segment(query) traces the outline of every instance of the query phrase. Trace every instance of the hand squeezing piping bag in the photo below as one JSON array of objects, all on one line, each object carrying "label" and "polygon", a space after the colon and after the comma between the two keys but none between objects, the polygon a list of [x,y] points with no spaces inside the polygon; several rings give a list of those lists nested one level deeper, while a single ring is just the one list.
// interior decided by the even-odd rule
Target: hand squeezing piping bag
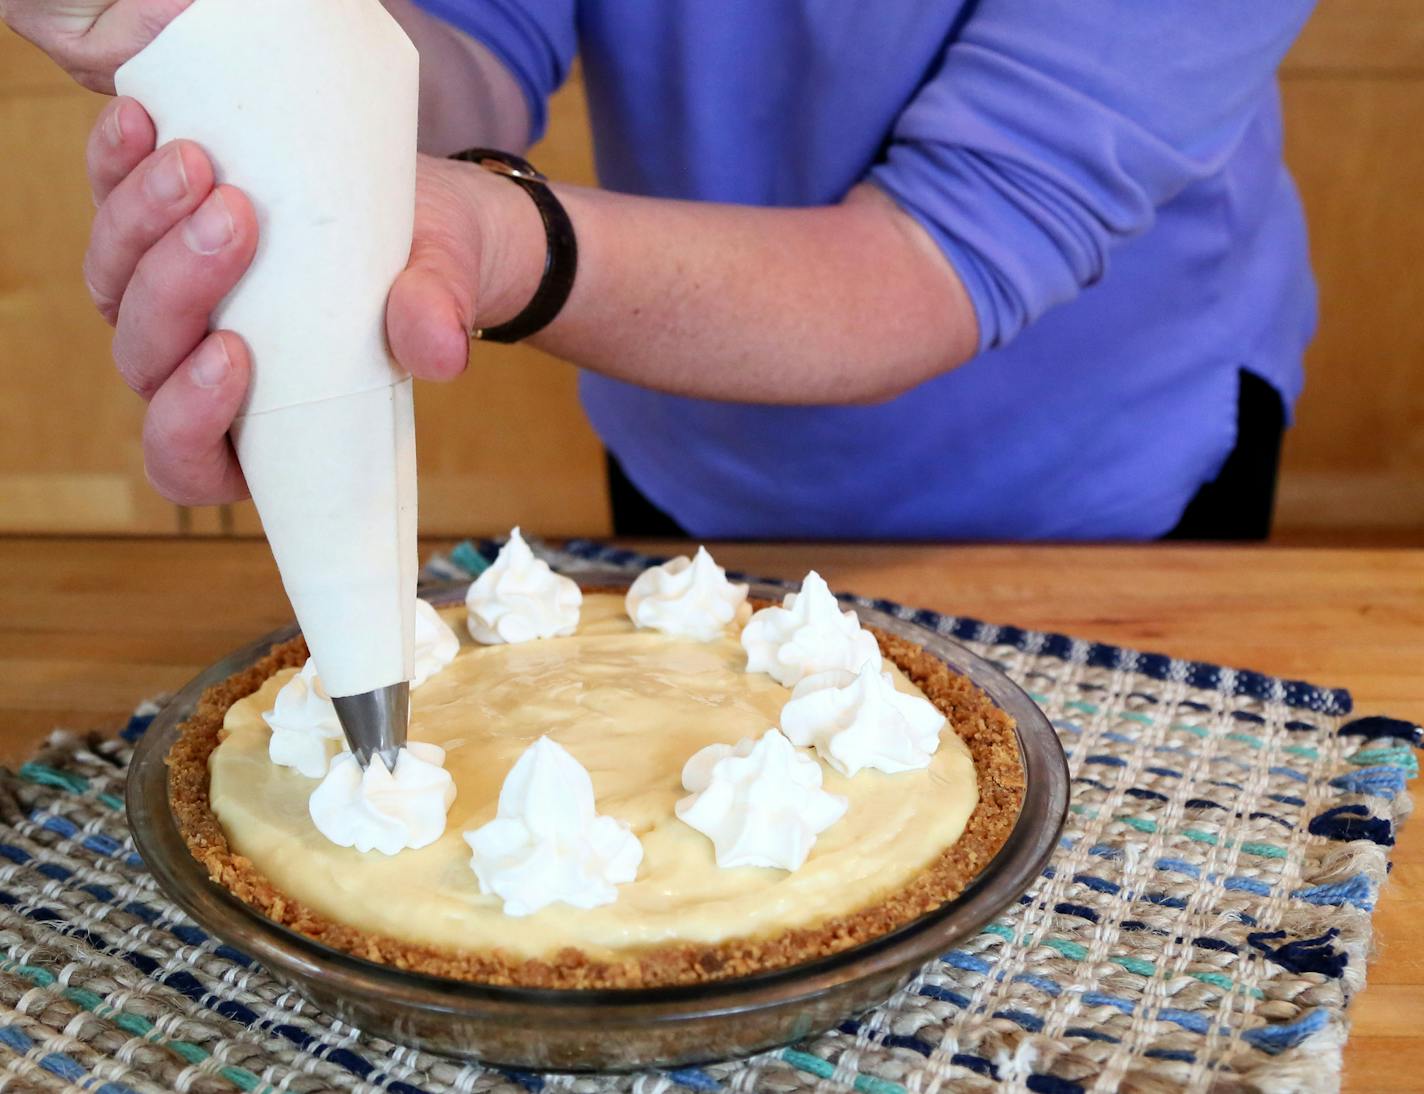
[{"label": "hand squeezing piping bag", "polygon": [[115,76],[118,92],[138,99],[154,118],[160,141],[192,138],[211,156],[219,180],[243,188],[257,211],[260,244],[251,269],[215,312],[214,326],[241,334],[252,353],[253,373],[248,399],[232,431],[233,441],[282,578],[325,689],[332,696],[349,743],[364,766],[376,754],[392,766],[405,738],[414,638],[416,489],[412,383],[391,358],[383,331],[387,292],[408,259],[414,220],[418,71],[417,50],[378,0],[195,0]]}]

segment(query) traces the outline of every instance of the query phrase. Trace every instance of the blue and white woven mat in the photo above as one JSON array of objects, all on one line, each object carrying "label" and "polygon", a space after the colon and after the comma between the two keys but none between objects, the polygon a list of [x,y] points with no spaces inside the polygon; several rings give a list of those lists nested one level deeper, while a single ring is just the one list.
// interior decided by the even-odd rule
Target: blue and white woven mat
[{"label": "blue and white woven mat", "polygon": [[[1057,857],[1018,906],[936,961],[885,1005],[823,1037],[746,1061],[629,1076],[541,1076],[457,1064],[373,1037],[323,1015],[244,956],[209,937],[164,899],[134,853],[124,822],[122,792],[129,749],[157,709],[146,704],[117,741],[60,733],[36,759],[0,782],[0,1090],[133,1091],[581,1091],[585,1092],[858,1091],[868,1094],[998,1089],[1044,1092],[1214,1090],[1308,1091],[1338,1087],[1347,1002],[1364,984],[1373,912],[1397,825],[1409,811],[1406,780],[1417,772],[1418,727],[1382,717],[1350,718],[1350,698],[1343,691],[872,602],[957,638],[998,664],[1036,697],[1062,735],[1073,777],[1072,813]],[[559,568],[643,566],[650,560],[588,542],[547,554]],[[484,567],[491,547],[466,545],[427,568],[427,577],[452,577]]]}]

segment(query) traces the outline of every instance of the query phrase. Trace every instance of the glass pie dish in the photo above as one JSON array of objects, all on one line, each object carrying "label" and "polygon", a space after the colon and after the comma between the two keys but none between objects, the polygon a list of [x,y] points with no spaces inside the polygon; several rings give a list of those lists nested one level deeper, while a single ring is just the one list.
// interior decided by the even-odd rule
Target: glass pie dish
[{"label": "glass pie dish", "polygon": [[[189,851],[171,805],[166,758],[205,690],[256,663],[272,647],[295,636],[295,625],[265,636],[206,669],[174,696],[139,740],[126,784],[128,818],[138,852],[166,895],[212,935],[248,954],[326,1011],[368,1032],[433,1052],[521,1069],[584,1071],[676,1066],[744,1056],[817,1034],[886,999],[924,965],[1013,904],[1039,874],[1057,843],[1068,805],[1068,772],[1062,748],[1045,715],[1021,689],[989,662],[932,630],[881,612],[859,608],[862,623],[913,643],[968,678],[1013,719],[1025,780],[1022,806],[1008,837],[989,864],[958,897],[894,931],[839,953],[794,966],[696,985],[622,989],[562,990],[483,985],[404,970],[339,951],[271,921],[214,881]],[[587,572],[574,575],[587,589],[627,589],[627,573]],[[437,607],[462,601],[467,586],[451,585],[422,591]],[[779,601],[784,589],[753,584],[752,597]]]}]

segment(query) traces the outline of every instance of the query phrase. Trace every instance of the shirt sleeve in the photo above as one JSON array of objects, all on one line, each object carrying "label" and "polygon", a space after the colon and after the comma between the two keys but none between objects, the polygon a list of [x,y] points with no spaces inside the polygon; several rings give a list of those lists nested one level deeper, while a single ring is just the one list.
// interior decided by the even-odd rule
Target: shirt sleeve
[{"label": "shirt sleeve", "polygon": [[447,22],[484,44],[504,64],[521,88],[529,108],[531,144],[542,136],[548,121],[547,99],[564,83],[577,50],[575,0],[413,0],[418,7]]},{"label": "shirt sleeve", "polygon": [[1270,91],[1276,67],[1309,14],[1313,0],[1243,3],[1239,0],[1083,0],[1045,5],[1041,0],[980,0],[926,82],[897,119],[885,156],[869,177],[929,231],[963,279],[979,318],[981,350],[1006,344],[1028,324],[1104,276],[1112,246],[1149,229],[1159,208],[1189,185],[1222,169]]}]

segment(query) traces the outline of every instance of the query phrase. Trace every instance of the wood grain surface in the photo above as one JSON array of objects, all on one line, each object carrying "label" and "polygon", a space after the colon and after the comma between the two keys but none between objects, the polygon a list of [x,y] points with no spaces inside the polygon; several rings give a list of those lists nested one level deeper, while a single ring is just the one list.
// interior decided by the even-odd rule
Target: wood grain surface
[{"label": "wood grain surface", "polygon": [[[1176,547],[972,547],[727,545],[714,547],[720,562],[767,576],[797,579],[813,564],[837,588],[939,610],[1351,688],[1360,714],[1383,713],[1424,723],[1424,550]],[[0,762],[20,763],[53,726],[118,728],[139,698],[178,687],[205,665],[290,618],[266,544],[248,539],[0,538]],[[1424,820],[1405,827],[1376,917],[1378,946],[1366,990],[1351,1007],[1354,1030],[1345,1051],[1345,1090],[1356,1092],[1416,1091],[1424,1087]]]}]

